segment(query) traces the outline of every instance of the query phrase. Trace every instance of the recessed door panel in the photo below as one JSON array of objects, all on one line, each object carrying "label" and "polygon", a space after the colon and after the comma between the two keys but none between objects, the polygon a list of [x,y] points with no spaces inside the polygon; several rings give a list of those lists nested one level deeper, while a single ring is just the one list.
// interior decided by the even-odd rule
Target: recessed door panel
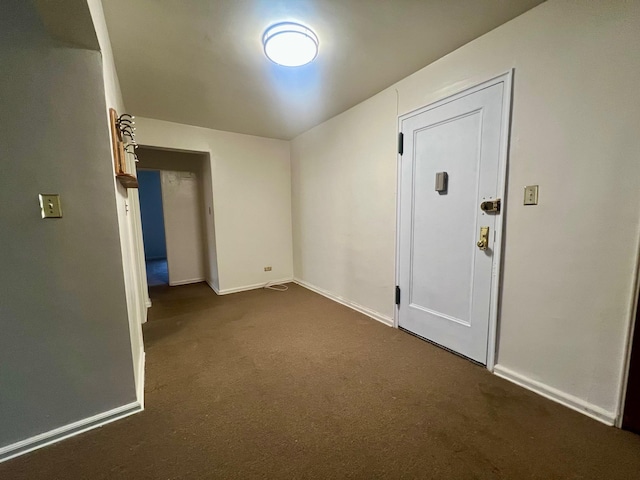
[{"label": "recessed door panel", "polygon": [[[412,260],[411,264],[410,297],[411,307],[424,309],[442,318],[466,324],[470,324],[471,296],[474,249],[468,248],[475,236],[475,208],[479,161],[479,144],[481,120],[481,112],[474,112],[416,131],[414,140],[416,147],[414,151],[414,178],[413,185],[414,197],[412,213],[413,229],[411,240]],[[449,184],[446,195],[436,192],[434,185],[436,174],[440,171],[447,171]]]}]

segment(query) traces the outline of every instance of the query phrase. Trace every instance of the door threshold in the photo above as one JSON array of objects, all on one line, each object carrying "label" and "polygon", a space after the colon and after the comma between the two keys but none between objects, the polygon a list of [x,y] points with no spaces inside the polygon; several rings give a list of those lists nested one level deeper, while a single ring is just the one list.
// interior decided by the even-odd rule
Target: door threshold
[{"label": "door threshold", "polygon": [[411,331],[400,326],[398,326],[398,329],[421,340],[431,344],[437,347],[455,355],[469,361],[474,364],[481,367],[486,368],[486,364],[481,363],[462,354],[444,346],[433,341],[427,338],[417,334]]}]

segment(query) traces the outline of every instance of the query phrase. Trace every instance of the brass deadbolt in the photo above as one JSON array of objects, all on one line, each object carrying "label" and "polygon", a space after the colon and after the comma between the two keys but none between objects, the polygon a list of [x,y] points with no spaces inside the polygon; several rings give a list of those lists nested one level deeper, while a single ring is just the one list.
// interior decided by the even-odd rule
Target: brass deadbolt
[{"label": "brass deadbolt", "polygon": [[493,200],[483,201],[480,206],[481,210],[487,213],[500,213],[501,205],[501,201],[500,199],[497,199]]}]

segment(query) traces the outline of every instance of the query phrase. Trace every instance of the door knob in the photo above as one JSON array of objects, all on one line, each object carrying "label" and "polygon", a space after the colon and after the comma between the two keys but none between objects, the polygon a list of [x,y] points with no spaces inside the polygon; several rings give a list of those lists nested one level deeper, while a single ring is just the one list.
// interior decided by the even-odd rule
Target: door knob
[{"label": "door knob", "polygon": [[481,250],[487,250],[488,246],[489,238],[488,240],[489,234],[489,228],[488,226],[484,226],[480,228],[480,238],[478,242],[477,243],[477,247]]}]

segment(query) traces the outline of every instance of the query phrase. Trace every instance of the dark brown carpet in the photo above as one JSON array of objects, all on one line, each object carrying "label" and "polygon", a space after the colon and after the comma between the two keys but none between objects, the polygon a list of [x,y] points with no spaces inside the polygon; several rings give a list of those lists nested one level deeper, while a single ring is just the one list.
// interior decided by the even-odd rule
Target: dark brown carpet
[{"label": "dark brown carpet", "polygon": [[147,349],[146,411],[0,465],[0,479],[191,479],[312,478],[553,479],[640,479],[640,436],[606,426],[502,380],[474,364],[402,332],[388,327],[293,284],[285,293],[263,290],[217,297],[205,284],[181,287],[160,287],[152,292],[153,307],[144,330]]}]

